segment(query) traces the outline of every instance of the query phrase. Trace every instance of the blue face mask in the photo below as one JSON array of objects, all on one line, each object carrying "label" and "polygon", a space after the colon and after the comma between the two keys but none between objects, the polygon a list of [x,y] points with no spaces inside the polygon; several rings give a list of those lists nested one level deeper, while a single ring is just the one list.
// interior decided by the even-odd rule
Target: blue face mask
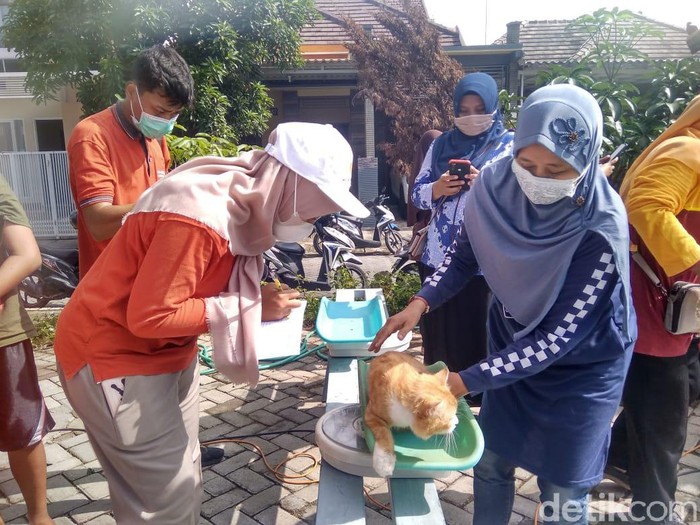
[{"label": "blue face mask", "polygon": [[179,115],[177,115],[171,119],[165,119],[150,114],[144,111],[140,98],[138,88],[136,91],[139,104],[141,107],[141,116],[138,121],[133,115],[133,106],[130,101],[132,116],[132,122],[141,132],[147,138],[159,139],[172,131]]}]

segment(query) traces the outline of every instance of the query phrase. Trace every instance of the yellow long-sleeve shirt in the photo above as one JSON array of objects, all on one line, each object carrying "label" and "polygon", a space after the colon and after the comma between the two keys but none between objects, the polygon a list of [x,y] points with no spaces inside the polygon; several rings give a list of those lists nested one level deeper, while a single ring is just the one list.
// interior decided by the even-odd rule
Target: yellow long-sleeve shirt
[{"label": "yellow long-sleeve shirt", "polygon": [[[698,132],[691,128],[682,136],[669,138],[645,156],[622,189],[630,223],[633,229],[632,240],[637,243],[639,252],[649,264],[667,290],[677,281],[699,282],[698,277],[693,268],[700,262],[700,148],[700,141],[693,138]],[[672,357],[685,355],[691,335],[673,335],[666,331],[663,321],[666,307],[666,299],[637,264],[633,263],[631,269],[632,290],[635,309],[637,314],[639,335],[635,349],[637,353],[661,357]]]},{"label": "yellow long-sleeve shirt", "polygon": [[629,217],[629,221],[643,243],[660,266],[666,276],[672,277],[684,272],[700,262],[700,246],[697,242],[700,238],[700,174],[684,163],[668,156],[653,159],[645,165],[632,182],[625,202]]}]

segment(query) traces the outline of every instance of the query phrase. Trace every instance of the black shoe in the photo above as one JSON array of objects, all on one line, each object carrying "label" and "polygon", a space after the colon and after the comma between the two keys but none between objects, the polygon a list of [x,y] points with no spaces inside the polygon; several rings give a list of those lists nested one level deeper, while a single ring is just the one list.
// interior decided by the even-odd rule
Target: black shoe
[{"label": "black shoe", "polygon": [[208,467],[216,464],[222,461],[224,454],[224,449],[214,447],[210,447],[200,446],[201,460],[201,464],[202,468]]},{"label": "black shoe", "polygon": [[612,465],[606,465],[604,471],[604,478],[612,481],[619,486],[629,491],[631,489],[629,476],[626,470],[616,466]]}]

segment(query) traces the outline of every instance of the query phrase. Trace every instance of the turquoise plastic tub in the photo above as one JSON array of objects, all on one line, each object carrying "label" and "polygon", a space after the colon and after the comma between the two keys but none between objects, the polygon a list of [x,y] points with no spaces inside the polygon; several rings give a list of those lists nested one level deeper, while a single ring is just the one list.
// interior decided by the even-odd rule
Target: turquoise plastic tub
[{"label": "turquoise plastic tub", "polygon": [[343,301],[332,301],[325,297],[321,297],[316,323],[317,335],[327,343],[359,344],[367,344],[371,342],[379,330],[384,324],[387,318],[385,307],[381,297],[376,296],[369,300]]},{"label": "turquoise plastic tub", "polygon": [[[478,463],[483,453],[484,447],[483,435],[478,424],[464,398],[459,398],[457,411],[458,423],[450,439],[450,447],[446,446],[447,441],[445,436],[434,436],[427,440],[420,439],[409,429],[391,429],[395,444],[394,449],[396,456],[395,470],[421,470],[429,471],[462,470],[471,468]],[[372,365],[358,359],[358,381],[361,410],[363,420],[368,400],[368,368]],[[363,421],[365,440],[369,450],[373,451],[375,444],[374,436]],[[442,361],[427,367],[433,374],[446,366]]]}]

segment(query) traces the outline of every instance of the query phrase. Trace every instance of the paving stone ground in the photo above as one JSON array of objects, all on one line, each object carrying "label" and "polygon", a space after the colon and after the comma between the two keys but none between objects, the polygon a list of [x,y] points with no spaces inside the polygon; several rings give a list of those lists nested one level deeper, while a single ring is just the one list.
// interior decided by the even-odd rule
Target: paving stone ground
[{"label": "paving stone ground", "polygon": [[[268,464],[274,467],[284,460],[290,460],[278,470],[288,475],[299,475],[311,469],[306,479],[317,482],[319,469],[304,453],[319,461],[320,453],[314,442],[314,425],[325,409],[322,397],[325,373],[325,361],[314,353],[298,361],[261,372],[261,382],[256,389],[232,385],[218,374],[201,376],[201,437],[203,441],[245,435],[265,453]],[[224,461],[204,471],[204,496],[200,523],[219,525],[289,525],[314,523],[318,484],[295,484],[278,480],[257,451],[248,445],[230,442],[222,445],[226,457]],[[54,354],[50,347],[36,352],[41,387],[57,425],[45,440],[48,460],[48,488],[49,510],[56,523],[62,525],[75,524],[106,525],[115,523],[111,515],[107,484],[79,420],[68,403],[57,378]],[[451,473],[447,478],[436,480],[446,524],[471,524],[473,509],[473,479],[471,471]],[[618,512],[616,523],[622,523],[629,495],[606,480],[592,492],[591,523],[611,523]],[[26,524],[26,506],[9,469],[6,454],[0,453],[0,516],[9,524]],[[678,498],[690,512],[687,523],[700,524],[700,518],[692,512],[700,505],[700,453],[694,452],[684,456],[681,466]],[[517,470],[517,490],[511,524],[529,525],[533,523],[538,493],[536,478],[524,470]],[[390,512],[383,508],[390,500],[384,480],[367,478],[365,482],[367,524],[383,525],[392,523]],[[700,409],[696,409],[690,416],[687,449],[693,448],[700,440]],[[409,352],[419,357],[420,338],[416,337]],[[254,437],[261,432],[279,432],[279,434]]]}]

